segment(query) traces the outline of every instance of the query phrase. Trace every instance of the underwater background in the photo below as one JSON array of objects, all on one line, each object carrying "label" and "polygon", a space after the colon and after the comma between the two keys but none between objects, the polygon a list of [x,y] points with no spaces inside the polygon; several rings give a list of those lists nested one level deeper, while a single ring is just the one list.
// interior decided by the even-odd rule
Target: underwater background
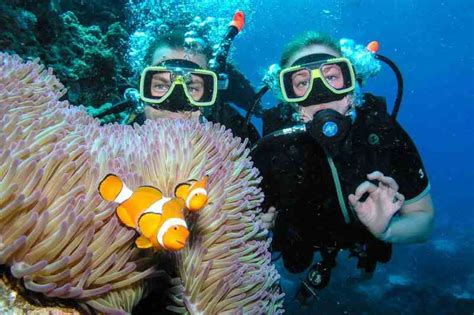
[{"label": "underwater background", "polygon": [[[292,314],[474,314],[474,205],[474,165],[473,109],[474,101],[474,1],[389,0],[385,1],[365,0],[227,1],[39,1],[0,1],[0,50],[17,53],[24,57],[41,58],[44,63],[51,67],[69,89],[68,98],[71,103],[97,107],[106,102],[114,103],[121,99],[124,89],[134,84],[130,42],[139,44],[144,32],[138,34],[160,18],[167,21],[198,15],[205,19],[208,15],[228,21],[235,10],[242,9],[247,13],[247,22],[243,32],[235,40],[231,59],[257,88],[267,68],[278,61],[284,45],[296,35],[307,30],[322,31],[339,38],[351,38],[361,45],[377,39],[381,44],[380,53],[392,59],[403,73],[405,88],[398,120],[416,143],[429,175],[436,213],[435,227],[430,242],[417,245],[395,245],[391,262],[378,266],[373,279],[360,281],[355,259],[347,259],[347,254],[340,254],[329,285],[312,304],[302,307],[293,299],[294,293],[304,275],[289,275],[277,261],[282,278],[281,283],[286,293],[286,311]],[[392,104],[396,94],[396,80],[390,69],[384,66],[380,75],[369,80],[363,90],[387,97],[388,104]],[[271,95],[264,98],[264,107],[273,106],[276,101]],[[260,126],[260,119],[254,119],[255,125]]]}]

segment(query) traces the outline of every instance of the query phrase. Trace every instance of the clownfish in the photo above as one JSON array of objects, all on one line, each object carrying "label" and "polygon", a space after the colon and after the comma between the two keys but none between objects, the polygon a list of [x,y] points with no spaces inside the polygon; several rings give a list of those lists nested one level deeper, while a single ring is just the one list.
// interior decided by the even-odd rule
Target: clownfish
[{"label": "clownfish", "polygon": [[206,176],[200,181],[195,180],[191,180],[187,182],[179,184],[175,189],[175,196],[183,200],[186,207],[189,211],[194,212],[198,211],[206,205],[208,201],[206,186],[208,177]]},{"label": "clownfish", "polygon": [[135,242],[138,248],[148,248],[152,247],[157,250],[162,249],[172,250],[176,251],[181,249],[185,246],[189,233],[183,214],[184,202],[179,198],[165,198],[160,190],[151,186],[142,186],[133,191],[128,188],[119,177],[113,174],[109,174],[103,179],[99,185],[99,193],[104,200],[119,203],[116,212],[121,222],[127,226],[135,229],[140,235]]}]

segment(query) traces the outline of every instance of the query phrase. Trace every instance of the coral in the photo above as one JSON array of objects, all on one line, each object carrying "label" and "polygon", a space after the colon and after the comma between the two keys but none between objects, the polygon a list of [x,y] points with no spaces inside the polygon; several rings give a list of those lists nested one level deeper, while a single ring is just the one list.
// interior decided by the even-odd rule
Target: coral
[{"label": "coral", "polygon": [[20,293],[18,291],[22,292],[22,288],[17,286],[4,276],[2,280],[0,277],[0,314],[6,315],[27,314],[59,314],[63,315],[70,314],[78,315],[80,313],[72,307],[66,305],[44,306],[39,306],[32,302],[31,296],[27,299]]},{"label": "coral", "polygon": [[96,107],[108,101],[117,101],[121,99],[125,88],[129,86],[128,78],[132,76],[125,59],[124,53],[128,39],[128,34],[123,25],[112,18],[116,15],[123,16],[118,12],[107,19],[108,24],[101,24],[103,28],[80,21],[72,11],[60,11],[60,9],[75,9],[82,19],[86,19],[88,13],[90,19],[98,14],[90,14],[91,8],[85,5],[83,10],[69,1],[61,2],[61,8],[52,5],[52,3],[22,3],[22,6],[10,6],[6,4],[0,4],[0,45],[6,52],[18,54],[25,58],[41,58],[49,67],[53,67],[60,79],[68,89],[67,99],[72,102]]},{"label": "coral", "polygon": [[[264,197],[258,186],[260,179],[242,142],[218,124],[168,120],[148,122],[143,126],[99,125],[99,121],[88,116],[84,109],[59,100],[65,93],[64,87],[52,74],[51,69],[46,70],[35,61],[23,62],[18,56],[0,55],[0,264],[7,266],[12,277],[21,280],[27,290],[38,292],[46,299],[68,299],[101,312],[130,311],[146,291],[146,279],[157,274],[152,253],[135,249],[133,242],[136,233],[120,224],[114,212],[114,205],[101,200],[97,191],[98,182],[108,173],[115,173],[125,180],[131,189],[144,184],[159,187],[165,195],[172,195],[175,186],[180,182],[208,175],[209,204],[200,213],[188,218],[191,224],[191,239],[185,249],[173,257],[178,278],[173,279],[170,294],[174,302],[170,309],[180,312],[201,313],[222,313],[240,311],[246,313],[281,313],[282,296],[277,286],[278,276],[271,262],[265,230],[261,227],[261,212],[258,207]],[[160,277],[154,281],[165,281]]]},{"label": "coral", "polygon": [[[125,90],[130,87],[137,87],[140,73],[144,66],[143,60],[148,47],[158,35],[168,32],[177,24],[187,25],[188,30],[187,39],[191,44],[204,39],[211,49],[220,43],[235,10],[240,9],[245,11],[248,22],[246,30],[252,27],[251,19],[256,9],[255,4],[248,0],[222,3],[203,2],[181,3],[174,1],[154,1],[119,0],[85,1],[72,0],[54,1],[47,0],[29,1],[14,0],[0,4],[0,47],[8,53],[17,54],[26,59],[39,57],[47,66],[55,69],[56,74],[69,91],[65,96],[71,103],[86,105],[91,113],[99,111],[123,100]],[[232,89],[234,75],[230,75],[230,89],[223,93],[223,99],[227,99],[245,108],[254,100],[242,101],[242,95],[254,95],[253,91],[246,91],[237,97],[230,93],[234,90],[241,92],[240,88]],[[128,109],[120,113],[108,115],[100,119],[103,123],[116,122],[126,123]],[[216,18],[207,17],[210,11]]]}]

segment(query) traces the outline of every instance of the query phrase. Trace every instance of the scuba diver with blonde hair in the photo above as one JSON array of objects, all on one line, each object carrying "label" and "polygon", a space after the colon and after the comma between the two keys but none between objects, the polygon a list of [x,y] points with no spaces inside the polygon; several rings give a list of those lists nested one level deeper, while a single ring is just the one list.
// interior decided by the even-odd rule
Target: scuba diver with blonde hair
[{"label": "scuba diver with blonde hair", "polygon": [[[372,43],[364,53],[375,61],[385,61],[395,71],[399,80],[399,93],[391,116],[387,111],[385,99],[371,94],[361,94],[359,88],[362,79],[349,58],[344,56],[339,43],[326,35],[308,31],[288,44],[282,55],[277,80],[282,103],[264,112],[263,117],[264,136],[252,150],[253,159],[261,173],[266,207],[275,206],[278,212],[274,231],[273,250],[281,253],[284,265],[289,272],[298,273],[307,270],[307,278],[302,283],[297,295],[301,303],[314,296],[329,283],[332,268],[336,265],[336,256],[340,250],[349,250],[358,260],[358,267],[371,275],[378,262],[387,262],[391,256],[391,244],[425,242],[431,233],[434,212],[428,178],[414,143],[396,120],[402,93],[401,75],[396,66],[387,58],[376,53],[378,43]],[[319,252],[322,259],[312,266],[314,252]]]}]

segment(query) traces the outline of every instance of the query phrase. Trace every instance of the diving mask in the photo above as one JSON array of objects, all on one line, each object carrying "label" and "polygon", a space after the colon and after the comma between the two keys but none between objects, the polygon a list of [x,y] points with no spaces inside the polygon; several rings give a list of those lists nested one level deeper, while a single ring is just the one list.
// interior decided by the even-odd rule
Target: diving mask
[{"label": "diving mask", "polygon": [[[212,71],[202,69],[195,63],[185,60],[173,59],[175,60],[167,60],[157,66],[151,66],[144,69],[141,76],[140,87],[140,96],[143,101],[149,103],[154,107],[163,107],[164,104],[168,107],[184,107],[184,105],[195,106],[199,107],[206,106],[212,106],[215,102],[217,95],[217,75]],[[181,104],[183,102],[188,104]]]},{"label": "diving mask", "polygon": [[280,86],[283,97],[286,102],[297,103],[302,106],[306,106],[324,103],[341,99],[355,89],[355,76],[352,64],[347,58],[340,57],[336,57],[326,54],[313,54],[297,60],[294,66],[284,69],[280,73]]}]

